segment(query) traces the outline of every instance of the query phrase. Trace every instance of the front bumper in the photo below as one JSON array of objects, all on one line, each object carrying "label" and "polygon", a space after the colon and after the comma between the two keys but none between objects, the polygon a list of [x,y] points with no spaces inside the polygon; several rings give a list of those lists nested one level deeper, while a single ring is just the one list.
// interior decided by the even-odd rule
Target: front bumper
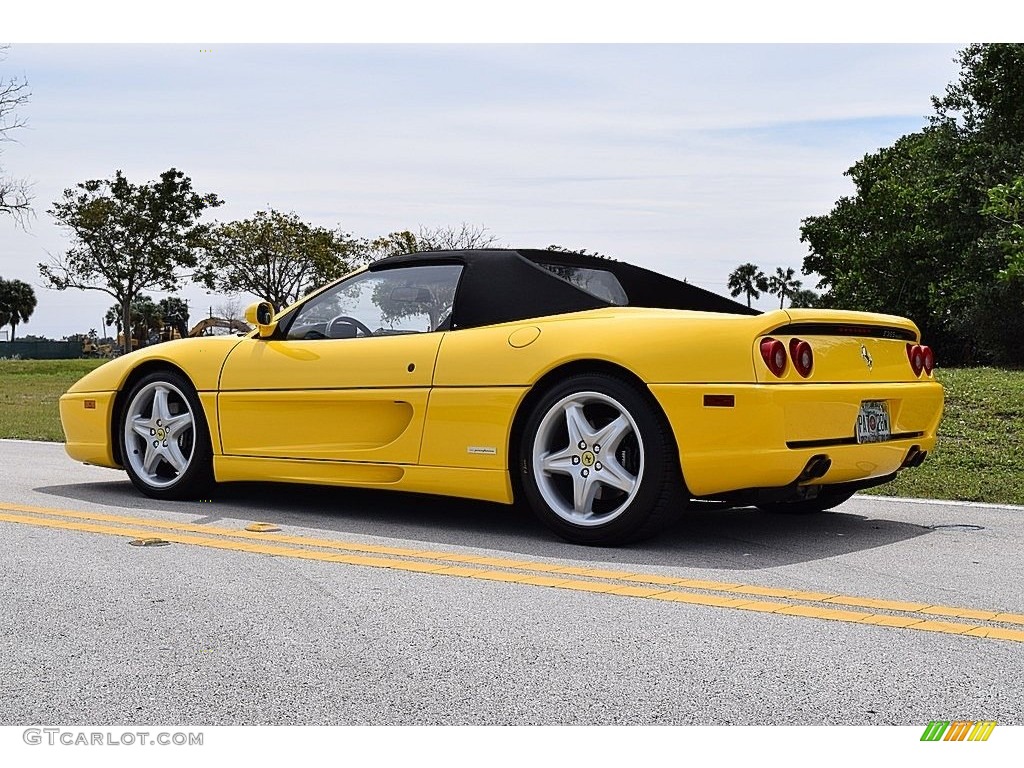
[{"label": "front bumper", "polygon": [[[656,384],[649,387],[664,409],[675,435],[684,478],[691,495],[701,497],[754,488],[780,488],[794,484],[812,457],[824,454],[832,461],[826,474],[812,482],[825,485],[858,482],[885,477],[899,471],[914,445],[924,452],[933,450],[943,405],[943,387],[934,381],[885,384],[780,384],[708,385]],[[856,444],[853,440],[858,410],[865,400],[888,401],[894,439],[879,443]],[[705,405],[705,396],[733,395],[733,407]]]},{"label": "front bumper", "polygon": [[84,463],[113,468],[121,467],[113,458],[111,435],[112,414],[116,392],[77,392],[63,395],[59,402],[60,416],[66,439],[65,444],[66,451],[71,458]]}]

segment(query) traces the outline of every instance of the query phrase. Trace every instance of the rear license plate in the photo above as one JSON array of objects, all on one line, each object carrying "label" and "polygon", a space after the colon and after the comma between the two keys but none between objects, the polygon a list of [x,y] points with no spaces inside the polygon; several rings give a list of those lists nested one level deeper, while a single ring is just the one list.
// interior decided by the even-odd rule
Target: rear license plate
[{"label": "rear license plate", "polygon": [[891,433],[891,425],[888,405],[887,401],[863,401],[857,417],[856,438],[858,443],[869,443],[886,441],[890,439]]}]

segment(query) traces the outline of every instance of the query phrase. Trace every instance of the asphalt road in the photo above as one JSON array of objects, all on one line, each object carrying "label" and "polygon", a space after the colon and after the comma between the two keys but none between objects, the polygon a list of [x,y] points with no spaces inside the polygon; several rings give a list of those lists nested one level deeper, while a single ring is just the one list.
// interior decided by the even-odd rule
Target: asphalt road
[{"label": "asphalt road", "polygon": [[[74,464],[58,445],[0,440],[0,725],[65,724],[742,724],[925,725],[931,720],[989,720],[1024,725],[1024,596],[1021,591],[1024,508],[854,498],[833,513],[801,518],[766,515],[752,509],[691,511],[656,540],[616,550],[566,545],[517,508],[403,494],[255,484],[222,487],[210,502],[158,503],[140,496],[122,473]],[[161,537],[166,546],[130,546],[132,538]],[[273,523],[280,531],[246,532],[252,522]]]}]

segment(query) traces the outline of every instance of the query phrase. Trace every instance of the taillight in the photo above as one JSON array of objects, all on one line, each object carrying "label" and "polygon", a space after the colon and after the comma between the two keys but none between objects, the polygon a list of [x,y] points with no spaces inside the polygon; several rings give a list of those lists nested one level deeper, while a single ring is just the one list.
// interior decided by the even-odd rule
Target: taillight
[{"label": "taillight", "polygon": [[907,344],[907,352],[909,360],[915,376],[920,376],[925,367],[924,359],[925,355],[923,349],[920,345],[915,345]]},{"label": "taillight", "polygon": [[922,345],[923,367],[926,374],[931,375],[932,371],[934,370],[935,364],[934,354],[930,347]]},{"label": "taillight", "polygon": [[765,338],[760,344],[760,351],[765,362],[769,369],[775,376],[782,377],[786,369],[787,357],[785,345],[780,341],[770,338]]},{"label": "taillight", "polygon": [[807,378],[811,373],[813,366],[813,353],[809,343],[799,339],[795,338],[790,340],[789,351],[795,368],[801,377]]}]

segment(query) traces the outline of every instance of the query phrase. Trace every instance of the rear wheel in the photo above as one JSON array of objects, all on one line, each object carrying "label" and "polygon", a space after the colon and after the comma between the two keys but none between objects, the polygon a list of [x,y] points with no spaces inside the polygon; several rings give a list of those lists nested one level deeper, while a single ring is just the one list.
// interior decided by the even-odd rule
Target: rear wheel
[{"label": "rear wheel", "polygon": [[519,467],[527,500],[538,518],[566,540],[583,544],[615,544],[646,537],[659,529],[681,499],[681,478],[671,432],[653,405],[628,382],[601,373],[572,376],[546,392],[534,407],[525,424],[519,452]]},{"label": "rear wheel", "polygon": [[180,374],[170,371],[159,371],[148,375],[135,384],[128,395],[121,422],[121,452],[124,466],[134,485],[147,496],[160,499],[181,499],[194,498],[208,492],[213,484],[212,455],[209,432],[200,403],[192,385]]},{"label": "rear wheel", "polygon": [[790,502],[781,502],[760,504],[756,507],[765,512],[787,514],[816,514],[837,507],[848,500],[854,495],[854,491],[826,491],[822,490],[818,496],[812,499]]}]

